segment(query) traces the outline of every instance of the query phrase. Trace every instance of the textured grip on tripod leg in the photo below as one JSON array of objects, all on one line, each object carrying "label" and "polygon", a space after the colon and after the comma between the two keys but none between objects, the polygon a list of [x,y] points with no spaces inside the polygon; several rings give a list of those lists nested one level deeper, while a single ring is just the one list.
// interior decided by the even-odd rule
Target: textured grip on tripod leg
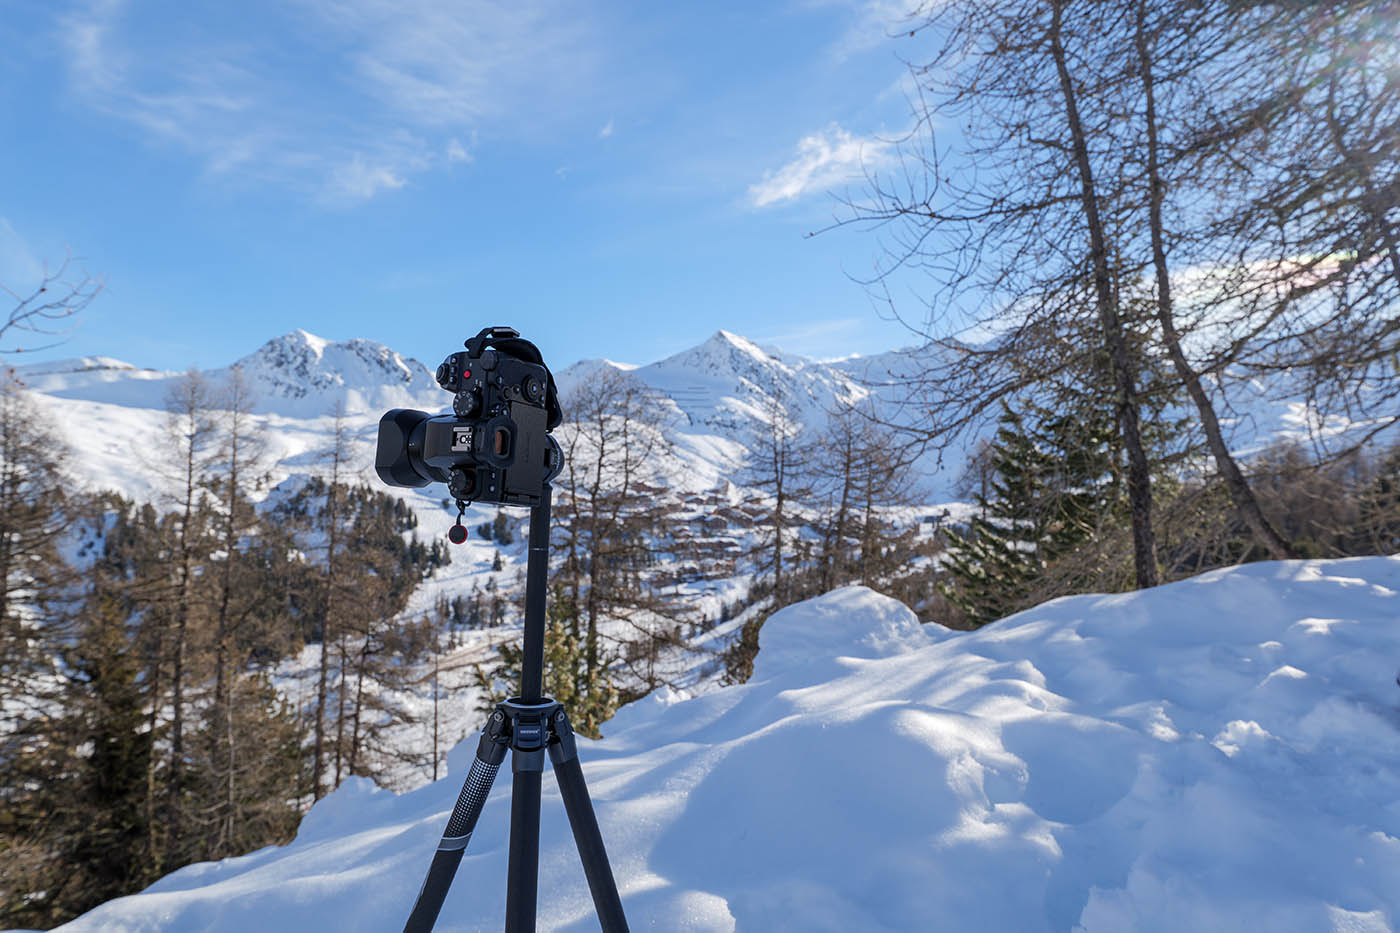
[{"label": "textured grip on tripod leg", "polygon": [[478,754],[462,787],[447,826],[405,926],[404,933],[431,933],[465,849],[475,827],[499,768],[499,762],[484,761]]},{"label": "textured grip on tripod leg", "polygon": [[499,769],[499,764],[488,763],[476,757],[465,781],[439,846],[440,851],[458,850],[465,848],[476,825]]}]

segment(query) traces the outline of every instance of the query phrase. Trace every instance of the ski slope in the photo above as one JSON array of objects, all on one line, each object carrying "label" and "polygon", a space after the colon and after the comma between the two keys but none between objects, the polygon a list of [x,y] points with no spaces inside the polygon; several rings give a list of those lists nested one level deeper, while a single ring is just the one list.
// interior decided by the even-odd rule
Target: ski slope
[{"label": "ski slope", "polygon": [[[907,607],[856,586],[784,610],[767,621],[751,682],[690,699],[656,695],[625,708],[580,752],[632,930],[729,931],[1384,931],[1400,926],[1400,557],[1251,564],[1132,594],[1062,598],[968,634],[919,624]],[[139,894],[106,903],[62,931],[381,931],[401,928],[476,744],[471,739],[454,750],[449,778],[400,796],[354,780],[313,807],[293,844],[176,871]],[[504,769],[441,914],[439,931],[497,930],[503,927],[509,805]],[[555,783],[546,771],[541,845],[540,930],[597,930]]]}]

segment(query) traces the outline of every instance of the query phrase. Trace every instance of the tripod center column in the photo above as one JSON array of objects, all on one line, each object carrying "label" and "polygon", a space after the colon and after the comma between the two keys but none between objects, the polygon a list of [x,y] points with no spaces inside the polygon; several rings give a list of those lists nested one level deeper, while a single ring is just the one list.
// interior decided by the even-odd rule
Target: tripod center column
[{"label": "tripod center column", "polygon": [[522,654],[522,676],[520,698],[523,704],[537,704],[543,699],[543,662],[552,486],[545,484],[539,504],[531,508],[528,551],[525,608]]}]

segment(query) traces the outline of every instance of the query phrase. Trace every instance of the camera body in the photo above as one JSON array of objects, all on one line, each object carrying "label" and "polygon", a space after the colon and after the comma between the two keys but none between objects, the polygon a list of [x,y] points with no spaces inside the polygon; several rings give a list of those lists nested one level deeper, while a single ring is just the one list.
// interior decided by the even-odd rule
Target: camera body
[{"label": "camera body", "polygon": [[465,342],[466,350],[450,354],[436,370],[437,384],[454,395],[451,413],[434,415],[412,409],[393,409],[380,419],[375,465],[377,474],[388,485],[418,487],[444,481],[454,499],[526,506],[539,505],[546,485],[562,467],[562,453],[549,433],[562,419],[553,378],[535,346],[509,327],[489,327]]}]

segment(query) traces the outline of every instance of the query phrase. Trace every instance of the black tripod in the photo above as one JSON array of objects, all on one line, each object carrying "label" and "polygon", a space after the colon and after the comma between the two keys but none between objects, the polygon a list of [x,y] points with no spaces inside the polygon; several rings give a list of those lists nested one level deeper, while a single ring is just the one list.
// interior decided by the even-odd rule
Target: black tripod
[{"label": "black tripod", "polygon": [[543,696],[543,651],[551,488],[546,484],[539,504],[531,508],[520,696],[498,704],[481,736],[475,758],[404,929],[406,933],[430,933],[508,748],[512,750],[513,777],[505,933],[534,933],[536,915],[542,774],[546,750],[550,757],[602,929],[607,933],[627,933],[628,927],[577,755],[573,730],[560,703]]}]

